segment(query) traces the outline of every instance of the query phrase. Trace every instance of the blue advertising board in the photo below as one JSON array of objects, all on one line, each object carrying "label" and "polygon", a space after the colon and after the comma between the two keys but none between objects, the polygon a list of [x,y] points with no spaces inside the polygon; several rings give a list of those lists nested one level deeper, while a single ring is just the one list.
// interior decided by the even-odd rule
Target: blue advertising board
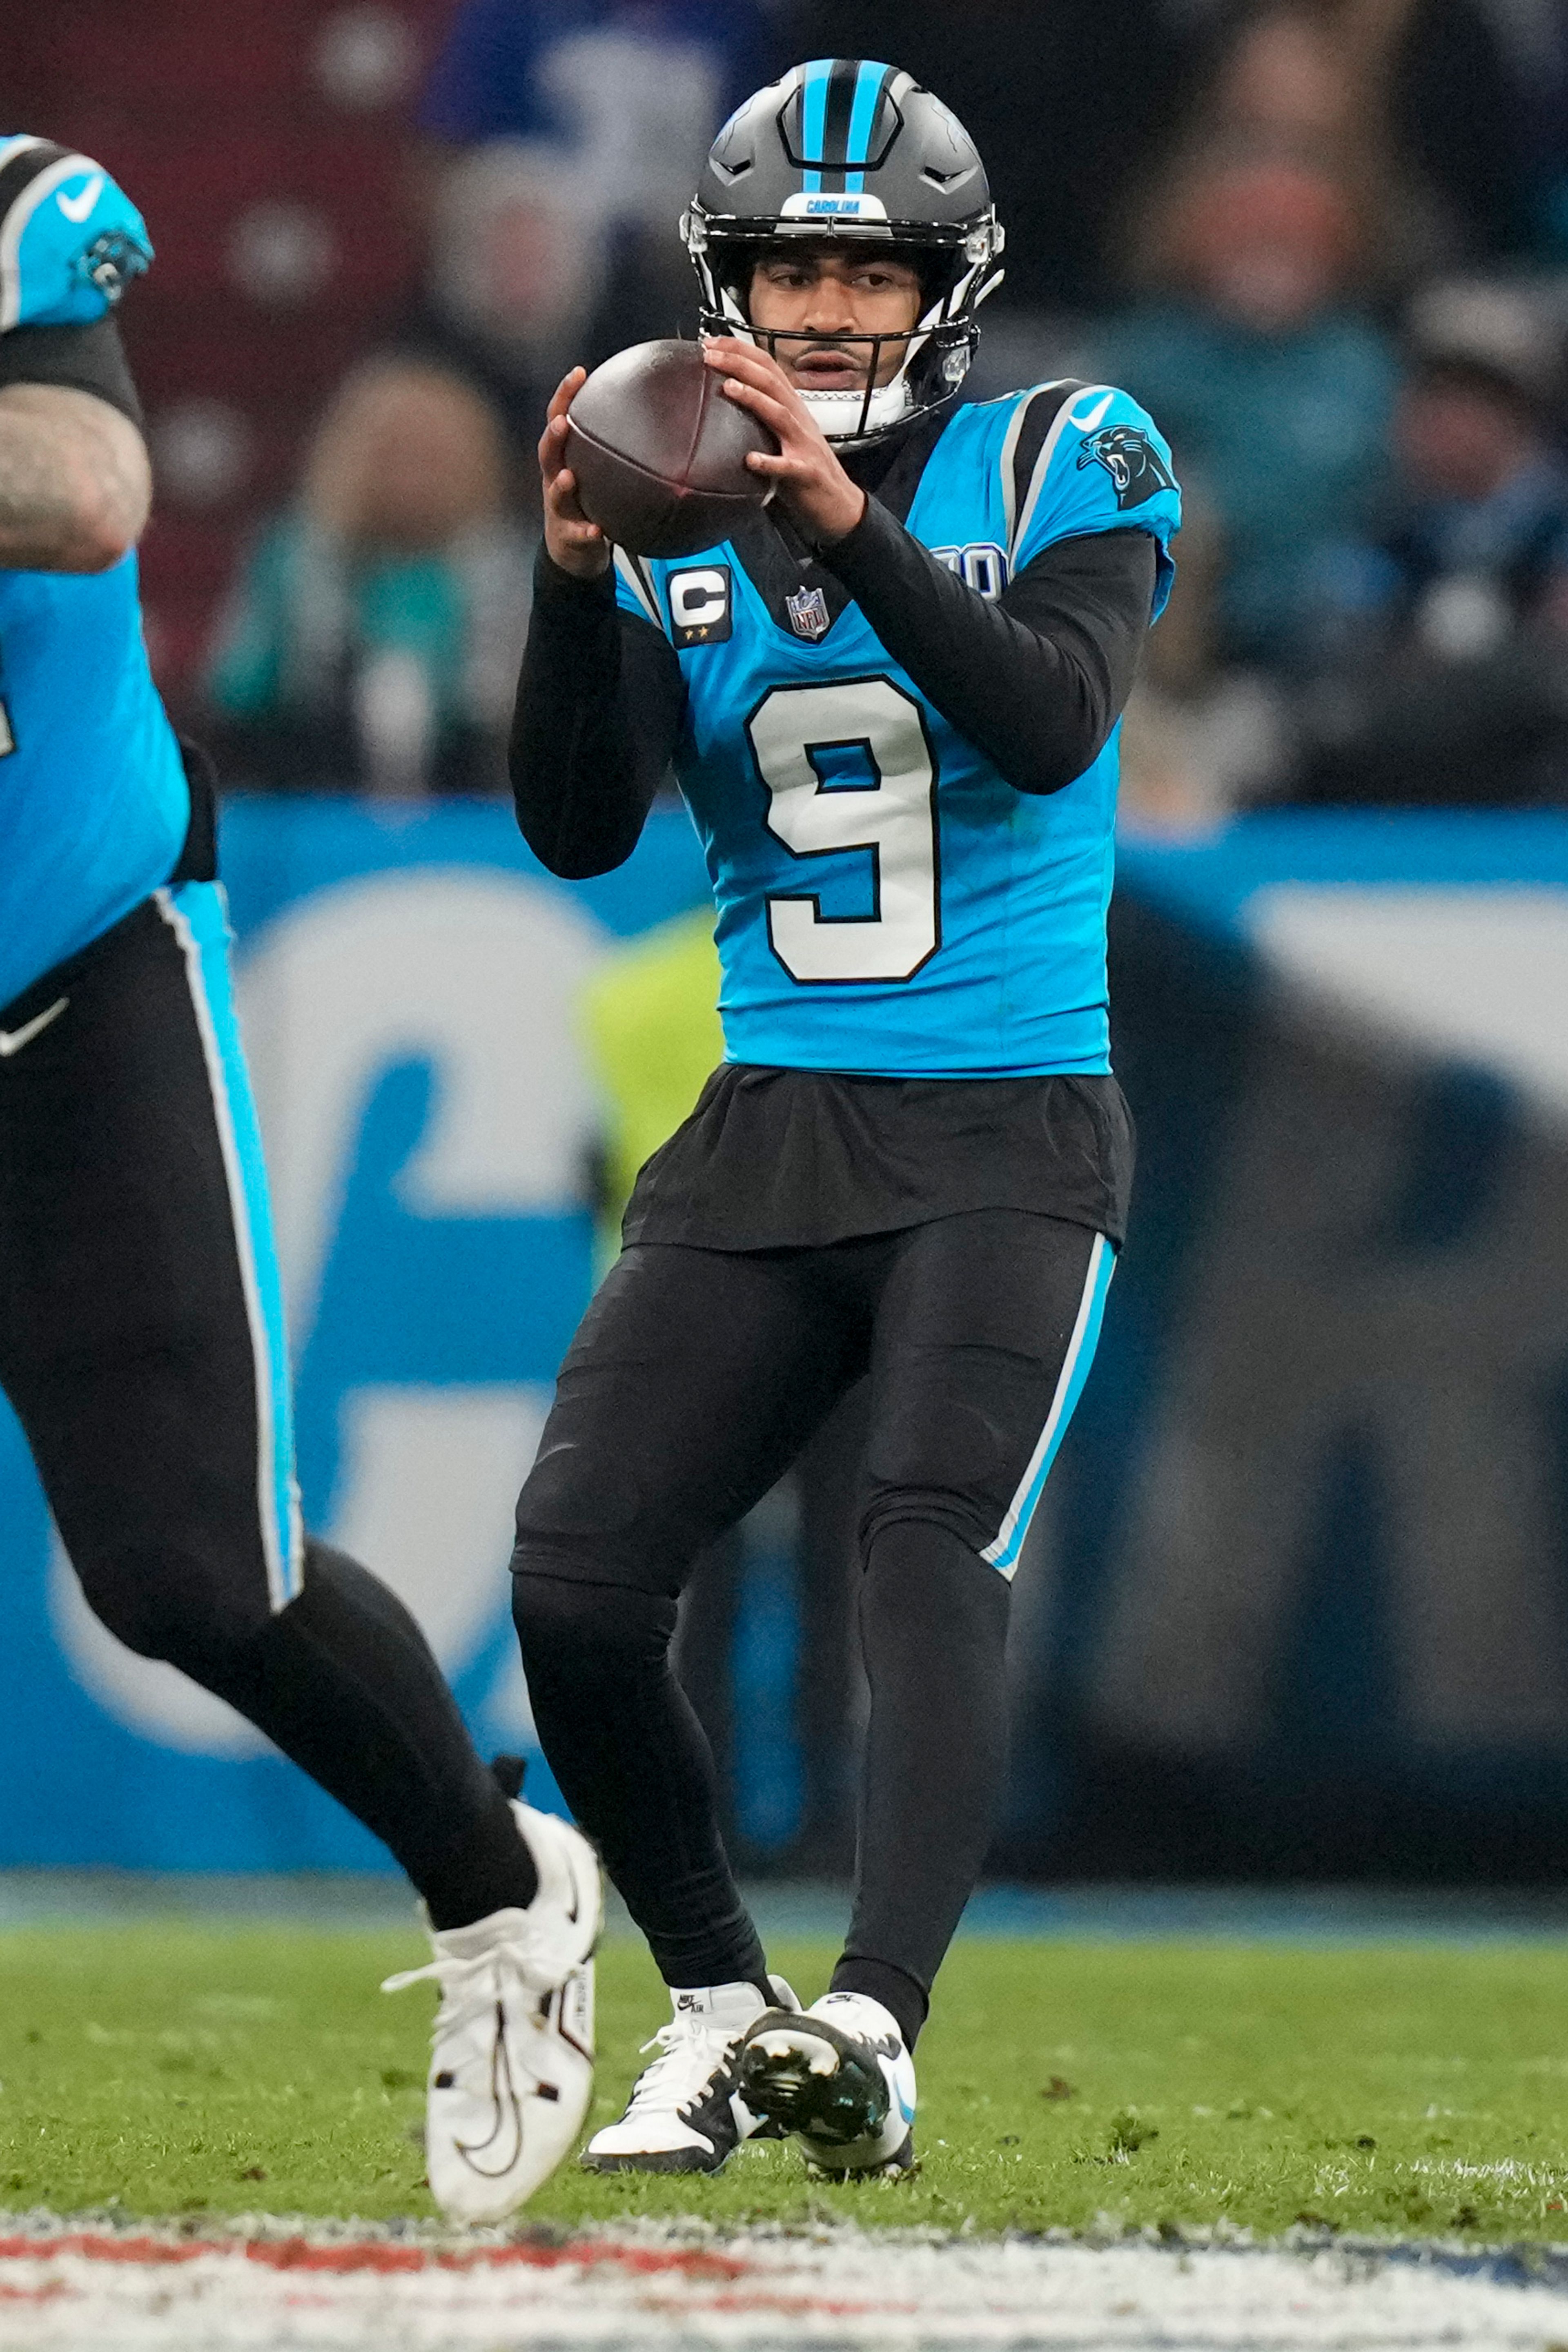
[{"label": "blue advertising board", "polygon": [[[1126,841],[1112,928],[1114,1055],[1142,1134],[1134,1213],[1094,1373],[1053,1476],[1014,1596],[1014,1778],[998,1856],[1012,1872],[1538,1874],[1559,1867],[1568,1758],[1568,818],[1261,814],[1189,845]],[[386,809],[301,800],[232,805],[223,841],[243,1016],[269,1163],[296,1361],[300,1481],[310,1524],[391,1582],[423,1621],[481,1746],[531,1751],[533,1736],[507,1609],[511,1507],[594,1270],[588,1176],[599,1118],[577,1028],[584,983],[616,946],[705,899],[701,856],[684,814],[661,809],[620,873],[577,886],[544,875],[499,806]],[[171,1670],[131,1657],[88,1613],[55,1541],[16,1424],[1,1404],[0,1863],[231,1870],[386,1867],[381,1849],[234,1716]],[[711,1576],[735,1735],[721,1763],[744,1860],[788,1859],[826,1735],[803,1704],[825,1681],[789,1509],[762,1512],[728,1600]],[[849,1789],[856,1703],[847,1674],[840,1772]]]}]

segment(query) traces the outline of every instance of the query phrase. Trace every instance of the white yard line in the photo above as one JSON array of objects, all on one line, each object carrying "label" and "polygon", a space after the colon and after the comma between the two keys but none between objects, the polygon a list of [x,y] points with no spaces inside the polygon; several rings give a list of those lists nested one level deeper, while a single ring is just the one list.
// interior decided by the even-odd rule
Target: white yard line
[{"label": "white yard line", "polygon": [[269,2224],[249,2236],[199,2239],[19,2221],[0,2238],[0,2346],[19,2352],[574,2352],[579,2347],[768,2348],[1037,2347],[1047,2352],[1542,2352],[1568,2342],[1568,2270],[1548,2284],[1509,2275],[1510,2265],[1329,2250],[1169,2249],[1136,2240],[1108,2245],[872,2237],[840,2230],[807,2236],[626,2230],[563,2242],[443,2242],[432,2233],[324,2232],[289,2238]]}]

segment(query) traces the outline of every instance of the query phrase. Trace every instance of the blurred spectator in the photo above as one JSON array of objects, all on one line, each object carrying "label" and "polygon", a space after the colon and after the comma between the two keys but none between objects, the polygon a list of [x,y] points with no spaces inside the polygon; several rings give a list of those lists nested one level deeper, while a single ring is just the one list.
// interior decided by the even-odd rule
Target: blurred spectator
[{"label": "blurred spectator", "polygon": [[1242,0],[970,0],[959,21],[946,0],[806,0],[791,20],[798,51],[884,57],[911,71],[950,104],[978,142],[1008,235],[1007,282],[992,320],[993,350],[1011,341],[1006,314],[1100,310],[1161,194],[1173,152],[1245,131],[1257,151],[1344,169],[1348,157],[1379,148],[1391,172],[1424,184],[1427,197],[1424,247],[1483,254],[1512,248],[1527,229],[1521,108],[1538,83],[1491,20],[1493,10],[1555,6],[1555,0],[1301,0],[1288,7]]},{"label": "blurred spectator", "polygon": [[1379,322],[1380,308],[1440,256],[1517,247],[1528,230],[1521,78],[1510,83],[1507,46],[1479,0],[1253,0],[1253,5],[1205,8],[1172,138],[1157,170],[1137,183],[1111,247],[1132,306],[1092,334],[1074,367],[1125,382],[1152,406],[1171,437],[1190,502],[1181,580],[1127,719],[1124,808],[1131,824],[1190,826],[1280,785],[1293,765],[1300,681],[1321,667],[1325,634],[1343,604],[1346,543],[1366,544],[1385,508],[1396,357]]},{"label": "blurred spectator", "polygon": [[1007,341],[1006,313],[1091,310],[1104,299],[1102,247],[1129,176],[1165,126],[1171,86],[1194,44],[1185,7],[1147,0],[970,0],[958,21],[950,0],[810,0],[791,21],[800,56],[836,54],[883,58],[910,72],[953,110],[978,143],[1008,239],[1006,287],[986,316],[993,352]]},{"label": "blurred spectator", "polygon": [[1560,801],[1568,794],[1568,471],[1552,431],[1563,394],[1560,327],[1548,310],[1518,287],[1458,283],[1430,289],[1412,310],[1408,376],[1394,415],[1393,443],[1399,479],[1387,527],[1374,542],[1345,551],[1337,568],[1339,647],[1302,700],[1301,798],[1413,803]]},{"label": "blurred spectator", "polygon": [[500,431],[487,404],[468,385],[434,367],[375,359],[348,376],[315,435],[298,501],[266,528],[234,589],[209,669],[208,696],[227,733],[226,768],[236,782],[269,788],[356,788],[396,795],[499,790],[505,784],[503,746],[526,625],[530,545],[505,513],[505,464]]},{"label": "blurred spectator", "polygon": [[1515,124],[1528,183],[1531,255],[1542,261],[1568,262],[1568,13],[1558,0],[1479,0],[1479,5],[1509,63],[1521,100]]},{"label": "blurred spectator", "polygon": [[1500,36],[1489,12],[1514,0],[1226,0],[1201,2],[1184,82],[1175,92],[1160,174],[1214,152],[1313,163],[1354,187],[1371,222],[1370,256],[1384,282],[1397,282],[1445,257],[1499,255],[1521,249],[1530,235],[1529,163],[1521,119],[1527,103],[1522,59]]},{"label": "blurred spectator", "polygon": [[1123,832],[1172,835],[1189,835],[1221,823],[1236,806],[1275,791],[1289,771],[1291,745],[1286,698],[1276,680],[1261,669],[1220,661],[1215,642],[1217,592],[1223,575],[1224,542],[1216,520],[1199,496],[1184,496],[1176,587],[1147,648],[1141,675],[1123,719],[1120,821]]},{"label": "blurred spectator", "polygon": [[[594,319],[605,291],[609,229],[600,196],[591,179],[541,139],[489,141],[455,159],[440,179],[433,198],[425,297],[405,318],[396,341],[400,347],[463,373],[494,404],[519,455],[531,457],[547,399],[566,370],[595,346]],[[521,486],[532,498],[538,471],[531,463],[521,473]]]},{"label": "blurred spectator", "polygon": [[1184,165],[1151,226],[1139,267],[1151,290],[1130,310],[1093,330],[1074,372],[1123,383],[1149,406],[1172,442],[1181,479],[1215,516],[1226,543],[1213,636],[1218,660],[1268,664],[1290,656],[1326,549],[1365,528],[1384,474],[1387,422],[1395,377],[1394,354],[1359,295],[1367,232],[1353,191],[1319,164],[1221,155]]},{"label": "blurred spectator", "polygon": [[676,331],[693,309],[689,268],[675,232],[711,138],[733,107],[780,68],[768,16],[756,0],[463,0],[416,114],[420,129],[447,150],[496,140],[543,142],[610,233],[610,274],[600,333],[575,355],[594,359],[644,337]]}]

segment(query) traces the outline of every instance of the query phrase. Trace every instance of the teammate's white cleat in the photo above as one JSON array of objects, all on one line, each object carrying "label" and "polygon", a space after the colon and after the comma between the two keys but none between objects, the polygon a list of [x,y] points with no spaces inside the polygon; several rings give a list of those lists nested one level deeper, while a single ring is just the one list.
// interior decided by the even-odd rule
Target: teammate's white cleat
[{"label": "teammate's white cleat", "polygon": [[740,2095],[749,2109],[797,2137],[812,2166],[838,2177],[895,2174],[912,2169],[916,2087],[914,2065],[896,2021],[879,2002],[858,1993],[829,1993],[799,2016],[770,2011],[750,2029],[734,2062]]},{"label": "teammate's white cleat", "polygon": [[447,2219],[471,2224],[500,2222],[550,2177],[576,2137],[589,2105],[593,2081],[594,1951],[601,1925],[602,1895],[598,1861],[586,1838],[566,1822],[514,1801],[512,1811],[538,1870],[539,1890],[528,1908],[505,1908],[460,1929],[431,1932],[432,1962],[387,1979],[384,1991],[434,1980],[441,1989],[427,2081],[426,2148],[429,2186]]},{"label": "teammate's white cleat", "polygon": [[639,2075],[622,2119],[595,2134],[581,2159],[586,2168],[598,2171],[718,2172],[739,2144],[766,2127],[735,2094],[733,2055],[747,2028],[763,2015],[798,2014],[799,2002],[784,1979],[770,1977],[775,2005],[771,2010],[756,1985],[744,1980],[710,1988],[672,1990],[673,2019],[645,2047],[661,2053]]}]

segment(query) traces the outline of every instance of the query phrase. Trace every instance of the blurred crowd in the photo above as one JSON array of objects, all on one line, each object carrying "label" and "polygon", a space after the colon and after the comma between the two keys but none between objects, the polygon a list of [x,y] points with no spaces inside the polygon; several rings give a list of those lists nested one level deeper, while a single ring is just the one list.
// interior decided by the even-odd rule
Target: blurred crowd
[{"label": "blurred crowd", "polygon": [[409,106],[405,184],[422,263],[416,290],[329,401],[289,499],[245,551],[206,660],[203,694],[232,780],[280,790],[333,782],[395,795],[500,790],[536,522],[531,459],[545,399],[563,369],[653,334],[692,331],[694,300],[675,225],[714,129],[742,97],[795,58],[826,52],[890,58],[932,85],[978,139],[1009,234],[1007,283],[988,311],[974,396],[1061,374],[1122,383],[1148,405],[1172,441],[1188,500],[1178,587],[1125,724],[1125,822],[1179,834],[1259,803],[1534,805],[1568,803],[1568,16],[1556,0],[457,0],[432,68]]}]

